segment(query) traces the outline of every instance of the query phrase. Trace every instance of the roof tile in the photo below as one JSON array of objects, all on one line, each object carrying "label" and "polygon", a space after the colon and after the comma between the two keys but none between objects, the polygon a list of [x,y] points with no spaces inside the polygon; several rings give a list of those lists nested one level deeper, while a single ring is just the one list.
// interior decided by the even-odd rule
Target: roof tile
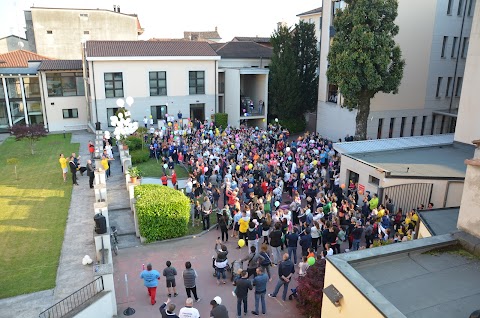
[{"label": "roof tile", "polygon": [[216,47],[219,45],[212,45],[215,47],[217,54],[224,58],[271,58],[273,52],[272,48],[267,47],[263,45],[253,42],[228,42],[220,47]]},{"label": "roof tile", "polygon": [[53,71],[74,70],[82,70],[82,61],[80,60],[44,60],[40,65],[38,69],[40,71]]},{"label": "roof tile", "polygon": [[16,50],[8,53],[0,54],[0,68],[28,68],[28,61],[50,60],[51,58],[46,57],[29,51],[23,50]]},{"label": "roof tile", "polygon": [[146,56],[218,56],[207,42],[193,41],[87,41],[86,45],[87,57],[123,57]]}]

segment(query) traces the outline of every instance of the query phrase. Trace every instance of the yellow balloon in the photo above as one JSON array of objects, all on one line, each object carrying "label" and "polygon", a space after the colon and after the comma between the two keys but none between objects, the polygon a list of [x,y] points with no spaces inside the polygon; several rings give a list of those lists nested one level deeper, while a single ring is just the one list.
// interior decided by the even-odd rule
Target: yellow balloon
[{"label": "yellow balloon", "polygon": [[241,169],[240,165],[237,165],[236,168],[237,171]]},{"label": "yellow balloon", "polygon": [[239,247],[241,247],[245,246],[245,240],[243,239],[239,239],[238,244]]},{"label": "yellow balloon", "polygon": [[266,121],[265,117],[262,121],[265,122],[266,122]]},{"label": "yellow balloon", "polygon": [[248,165],[249,169],[252,169],[253,168],[253,164],[251,163]]},{"label": "yellow balloon", "polygon": [[168,126],[172,126],[172,123],[170,122],[168,122]]},{"label": "yellow balloon", "polygon": [[235,149],[235,145],[231,145],[231,149]]},{"label": "yellow balloon", "polygon": [[313,160],[313,165],[316,166],[317,164],[317,160]]}]

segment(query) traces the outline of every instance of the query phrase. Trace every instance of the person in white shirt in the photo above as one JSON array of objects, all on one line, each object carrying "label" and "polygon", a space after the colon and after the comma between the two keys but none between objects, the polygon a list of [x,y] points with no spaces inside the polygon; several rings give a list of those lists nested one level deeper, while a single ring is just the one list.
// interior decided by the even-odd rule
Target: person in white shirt
[{"label": "person in white shirt", "polygon": [[200,318],[200,316],[199,311],[195,308],[193,308],[193,299],[191,298],[187,298],[186,302],[186,306],[180,309],[179,315],[179,318]]},{"label": "person in white shirt", "polygon": [[326,251],[327,251],[326,255],[328,256],[332,256],[334,252],[332,248],[331,248],[329,243],[326,243],[325,246]]},{"label": "person in white shirt", "polygon": [[143,121],[145,128],[147,128],[148,120],[146,116],[145,115]]}]

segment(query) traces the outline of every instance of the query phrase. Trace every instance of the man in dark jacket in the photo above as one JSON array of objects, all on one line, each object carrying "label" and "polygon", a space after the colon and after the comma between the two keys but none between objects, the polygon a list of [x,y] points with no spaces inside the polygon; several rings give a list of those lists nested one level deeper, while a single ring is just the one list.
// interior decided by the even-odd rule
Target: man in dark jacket
[{"label": "man in dark jacket", "polygon": [[300,236],[300,245],[302,248],[302,256],[307,256],[308,254],[308,247],[309,249],[312,245],[311,229],[308,226],[305,230],[304,234]]},{"label": "man in dark jacket", "polygon": [[288,286],[294,272],[295,272],[294,265],[289,258],[288,253],[283,254],[283,260],[278,267],[278,271],[279,281],[278,281],[274,291],[272,294],[268,294],[269,297],[275,298],[278,293],[281,286],[284,286],[282,297],[283,301],[286,301],[286,298],[288,290]]},{"label": "man in dark jacket", "polygon": [[228,312],[225,306],[221,304],[222,301],[220,297],[218,296],[216,296],[210,303],[210,304],[212,307],[212,309],[210,313],[210,317],[213,318],[227,318],[229,317]]},{"label": "man in dark jacket", "polygon": [[293,255],[294,264],[296,265],[297,263],[297,249],[299,237],[298,232],[298,230],[295,226],[293,229],[293,233],[291,232],[288,233],[285,238],[286,238],[289,257],[291,260]]},{"label": "man in dark jacket", "polygon": [[253,289],[252,283],[251,282],[248,278],[248,272],[244,270],[243,272],[242,270],[241,278],[238,279],[235,283],[236,287],[237,305],[237,317],[241,317],[242,302],[243,302],[244,312],[246,316],[248,312],[247,302],[248,298],[248,291]]},{"label": "man in dark jacket", "polygon": [[170,298],[168,298],[167,301],[162,304],[159,308],[162,318],[179,318],[178,315],[175,314],[174,311],[176,307],[174,304],[170,303]]},{"label": "man in dark jacket", "polygon": [[95,175],[94,174],[94,169],[91,160],[87,160],[87,174],[89,178],[89,184],[90,188],[94,188],[93,183]]},{"label": "man in dark jacket", "polygon": [[73,185],[80,185],[77,182],[77,174],[76,176],[77,170],[77,166],[74,161],[74,157],[72,155],[70,158],[69,164],[70,170],[72,174],[72,179]]},{"label": "man in dark jacket", "polygon": [[274,229],[269,235],[270,241],[270,245],[272,249],[273,258],[273,262],[276,266],[280,261],[281,254],[282,236],[281,225],[279,222],[275,223]]}]

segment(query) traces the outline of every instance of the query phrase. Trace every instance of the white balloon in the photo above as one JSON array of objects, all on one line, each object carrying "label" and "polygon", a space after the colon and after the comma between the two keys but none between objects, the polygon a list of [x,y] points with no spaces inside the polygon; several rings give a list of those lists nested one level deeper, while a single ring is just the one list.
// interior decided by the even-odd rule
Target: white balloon
[{"label": "white balloon", "polygon": [[87,265],[88,263],[86,259],[84,258],[83,257],[82,263],[83,265]]},{"label": "white balloon", "polygon": [[133,97],[129,96],[126,98],[126,102],[128,106],[133,106],[131,105],[135,102],[134,101]]},{"label": "white balloon", "polygon": [[118,107],[124,107],[125,101],[122,99],[117,99],[116,104]]},{"label": "white balloon", "polygon": [[290,152],[291,148],[290,150],[290,147],[286,147],[286,152]]},{"label": "white balloon", "polygon": [[131,115],[130,111],[126,111],[128,112],[125,112],[125,116],[126,116],[130,117]]},{"label": "white balloon", "polygon": [[124,115],[121,111],[119,114],[118,112],[118,117],[121,121],[123,119]]}]

